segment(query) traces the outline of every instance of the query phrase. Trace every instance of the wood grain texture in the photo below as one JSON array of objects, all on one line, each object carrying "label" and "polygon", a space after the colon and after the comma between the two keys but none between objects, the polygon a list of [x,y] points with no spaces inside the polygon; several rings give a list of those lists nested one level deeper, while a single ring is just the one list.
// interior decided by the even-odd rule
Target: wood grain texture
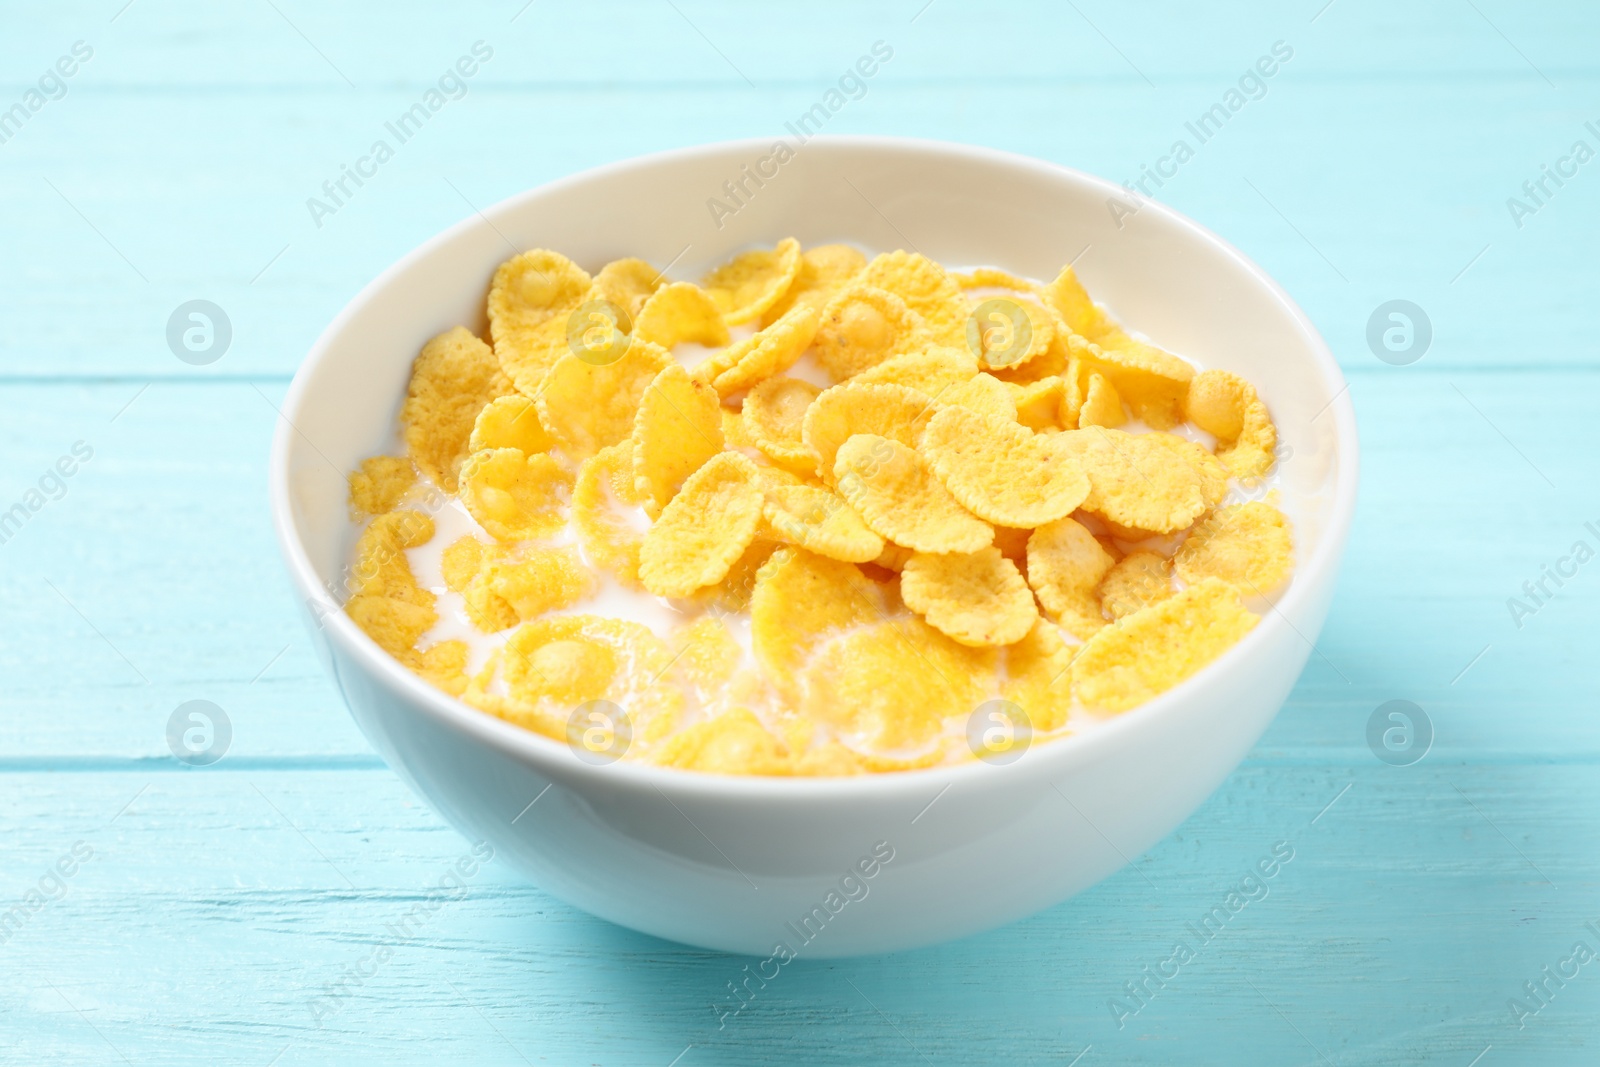
[{"label": "wood grain texture", "polygon": [[[761,7],[703,2],[262,5],[110,0],[12,14],[0,39],[0,112],[79,39],[95,54],[0,152],[0,511],[80,441],[94,454],[1,549],[0,913],[23,898],[78,841],[93,855],[0,945],[0,1063],[488,1064],[1002,1063],[1588,1065],[1600,1030],[1600,971],[1587,966],[1519,1029],[1506,1003],[1600,921],[1600,723],[1594,713],[1600,573],[1585,567],[1519,628],[1505,603],[1600,521],[1591,233],[1599,216],[1600,163],[1587,164],[1518,227],[1505,205],[1600,120],[1593,5],[1424,2],[1133,4],[820,3]],[[475,208],[582,168],[660,148],[776,133],[877,39],[896,54],[828,131],[944,137],[1028,153],[1116,178],[1133,178],[1279,39],[1295,56],[1159,194],[1255,257],[1309,312],[1348,372],[1364,443],[1362,500],[1334,610],[1304,677],[1254,754],[1184,827],[1109,881],[1048,913],[979,939],[875,960],[797,963],[720,1030],[714,1010],[746,961],[639,937],[574,912],[490,862],[465,892],[359,981],[350,981],[466,843],[407,792],[359,737],[302,636],[269,532],[263,468],[277,401],[305,350],[342,304],[387,264]],[[347,207],[315,227],[304,202],[480,38],[495,58]],[[1280,840],[1296,858],[1120,1030],[1108,1005]],[[215,700],[233,720],[233,748],[214,768],[180,768],[162,736],[168,714],[187,699]],[[175,304],[198,296],[227,309],[236,338],[221,362],[192,368],[166,350],[164,325]],[[1373,307],[1397,296],[1423,305],[1435,330],[1427,357],[1406,368],[1380,363],[1364,340]],[[1367,750],[1367,718],[1390,698],[1422,705],[1437,735],[1421,764],[1390,768]]]}]

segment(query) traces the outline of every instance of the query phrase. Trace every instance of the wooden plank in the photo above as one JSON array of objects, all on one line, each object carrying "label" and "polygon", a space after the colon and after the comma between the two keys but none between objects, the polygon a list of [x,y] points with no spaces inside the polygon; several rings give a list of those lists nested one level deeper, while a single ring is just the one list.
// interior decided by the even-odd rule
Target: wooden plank
[{"label": "wooden plank", "polygon": [[[663,87],[642,94],[536,89],[476,94],[438,115],[333,216],[314,221],[305,204],[384,133],[384,122],[411,102],[411,90],[375,89],[352,101],[325,91],[83,94],[41,113],[4,150],[0,192],[12,208],[0,220],[0,241],[29,252],[0,262],[0,287],[30,313],[0,322],[6,377],[190,377],[290,374],[324,326],[361,287],[411,248],[480,207],[576,170],[640,153],[734,136],[776,137],[822,90],[800,84],[730,95],[718,87]],[[1201,81],[1158,93],[1112,83],[957,86],[898,81],[892,68],[830,121],[829,132],[902,134],[971,141],[1072,165],[1119,180],[1137,179],[1184,137],[1197,155],[1161,188],[1145,187],[1235,242],[1277,277],[1308,310],[1347,367],[1377,364],[1365,340],[1368,317],[1384,301],[1401,296],[1424,306],[1433,323],[1430,364],[1454,368],[1584,364],[1591,331],[1586,311],[1590,271],[1584,248],[1566,236],[1600,195],[1583,171],[1519,230],[1505,204],[1581,136],[1600,149],[1579,103],[1536,80],[1402,80],[1354,84],[1309,77],[1291,67],[1214,138],[1201,145],[1184,126],[1231,84]],[[166,322],[178,304],[199,296],[221,305],[232,320],[234,342],[220,362],[198,369],[176,359],[165,343]],[[196,139],[197,132],[230,128],[243,110],[250,115],[251,136]],[[82,173],[69,162],[83,144],[94,144],[100,168]],[[1538,349],[1529,352],[1526,322],[1540,322]],[[1484,316],[1485,303],[1516,309],[1518,314]],[[138,179],[105,183],[99,169]]]},{"label": "wooden plank", "polygon": [[[1506,1000],[1586,938],[1600,872],[1594,766],[1466,766],[1432,758],[1406,769],[1367,760],[1350,768],[1245,767],[1174,836],[1106,883],[1040,917],[965,943],[861,961],[795,962],[719,1030],[716,1011],[747,962],[627,933],[554,902],[490,861],[462,894],[403,938],[390,929],[470,846],[421,809],[387,772],[5,774],[0,824],[9,847],[0,900],[16,901],[77,841],[93,850],[59,897],[28,917],[3,950],[25,964],[0,985],[0,1029],[16,1062],[118,1062],[108,1044],[132,1062],[324,1063],[356,1060],[666,1064],[692,1044],[682,1063],[841,1062],[1067,1062],[1089,1045],[1098,1063],[1215,1064],[1219,1047],[1246,1063],[1465,1063],[1490,1043],[1502,1062],[1581,1064],[1600,1002],[1600,982],[1575,978],[1519,1032]],[[1281,841],[1294,856],[1207,944],[1188,931]],[[1196,955],[1119,1029],[1109,1003],[1179,941]],[[368,974],[336,993],[352,967]]]}]

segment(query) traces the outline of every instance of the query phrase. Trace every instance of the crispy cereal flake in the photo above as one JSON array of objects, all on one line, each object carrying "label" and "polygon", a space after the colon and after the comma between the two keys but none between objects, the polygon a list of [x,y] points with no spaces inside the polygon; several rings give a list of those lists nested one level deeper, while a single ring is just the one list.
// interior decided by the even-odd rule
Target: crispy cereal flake
[{"label": "crispy cereal flake", "polygon": [[1023,528],[1035,527],[1070,514],[1090,493],[1090,483],[1070,449],[1062,444],[1062,434],[1037,434],[1018,424],[954,406],[941,408],[929,422],[922,443],[923,452],[938,479],[968,511],[994,524]]},{"label": "crispy cereal flake", "polygon": [[762,315],[763,325],[769,325],[797,305],[811,306],[820,313],[827,303],[853,279],[866,265],[866,256],[851,246],[831,243],[803,251],[796,278],[787,292]]},{"label": "crispy cereal flake", "polygon": [[629,437],[645,390],[660,372],[671,363],[671,357],[657,345],[635,340],[618,359],[602,365],[591,363],[570,352],[556,360],[535,400],[541,421],[571,459],[580,460]]},{"label": "crispy cereal flake", "polygon": [[978,361],[968,352],[962,349],[932,346],[889,358],[851,378],[851,384],[891,384],[914,389],[936,399],[941,399],[945,390],[969,381],[978,375]]},{"label": "crispy cereal flake", "polygon": [[923,428],[936,409],[927,395],[899,385],[864,385],[851,382],[825,389],[807,409],[802,424],[803,441],[818,458],[818,469],[825,481],[833,480],[836,453],[847,439],[857,434],[874,434],[889,438],[909,447],[916,447]]},{"label": "crispy cereal flake", "polygon": [[399,415],[409,455],[423,475],[449,493],[456,491],[458,472],[468,453],[468,442],[479,411],[492,400],[512,389],[488,345],[460,326],[427,342],[415,362],[407,396]]},{"label": "crispy cereal flake", "polygon": [[774,462],[786,468],[812,474],[816,473],[816,457],[804,443],[802,429],[805,412],[821,391],[818,387],[800,379],[780,376],[767,379],[750,390],[743,403],[741,414],[743,434],[758,450]]},{"label": "crispy cereal flake", "polygon": [[792,696],[796,690],[795,674],[824,640],[861,624],[878,621],[887,611],[883,592],[854,565],[822,557],[801,549],[780,549],[758,573],[750,603],[752,645],[755,656],[780,691]]},{"label": "crispy cereal flake", "polygon": [[639,501],[633,478],[631,442],[623,442],[604,449],[580,465],[572,495],[573,520],[583,552],[593,564],[611,573],[626,585],[638,586],[639,553],[647,520],[637,508]]},{"label": "crispy cereal flake", "polygon": [[871,529],[888,540],[921,553],[975,552],[991,543],[993,527],[965,509],[934,475],[919,455],[901,442],[871,434],[851,436],[838,450],[833,468],[839,491]]},{"label": "crispy cereal flake", "polygon": [[468,511],[490,535],[503,542],[539,539],[554,535],[564,523],[562,508],[570,489],[569,478],[550,455],[542,453],[529,456],[512,447],[475,452],[461,470],[460,499]]},{"label": "crispy cereal flake", "polygon": [[815,339],[817,362],[837,381],[848,379],[894,357],[922,350],[931,343],[931,335],[921,317],[898,296],[885,290],[856,282],[841,291],[823,309]]},{"label": "crispy cereal flake", "polygon": [[648,298],[663,286],[664,280],[651,264],[639,258],[627,258],[607,263],[593,279],[593,295],[613,304],[621,309],[629,320],[637,319]]},{"label": "crispy cereal flake", "polygon": [[352,518],[375,516],[393,510],[416,482],[416,471],[411,461],[405,457],[376,456],[363,460],[359,469],[349,475],[349,505]]},{"label": "crispy cereal flake", "polygon": [[1273,465],[1277,439],[1276,428],[1252,384],[1237,376],[1221,370],[1206,370],[1190,381],[1185,404],[1188,420],[1218,439],[1217,457],[1236,478],[1259,479],[1269,473]]},{"label": "crispy cereal flake", "polygon": [[1223,653],[1253,628],[1258,617],[1244,608],[1236,588],[1217,579],[1208,578],[1152,606],[1126,616],[1092,636],[1076,656],[1071,669],[1073,695],[1086,706],[1116,712],[1128,710],[1182,682]]},{"label": "crispy cereal flake", "polygon": [[711,459],[690,476],[645,535],[640,555],[640,577],[646,588],[657,596],[686,597],[701,588],[719,582],[756,536],[762,515],[763,497],[752,461],[740,453],[724,452]]},{"label": "crispy cereal flake", "polygon": [[893,293],[924,321],[933,343],[952,346],[965,344],[968,304],[955,280],[938,264],[919,254],[902,251],[881,254],[870,261],[852,284],[876,287]]},{"label": "crispy cereal flake", "polygon": [[667,349],[684,342],[712,346],[723,346],[729,344],[730,336],[727,325],[717,305],[705,291],[690,282],[673,282],[658,289],[647,299],[634,320],[632,336],[638,340],[648,341]]},{"label": "crispy cereal flake", "polygon": [[547,249],[536,249],[507,260],[496,271],[488,296],[488,316],[495,354],[502,369],[520,391],[529,396],[535,395],[546,372],[567,352],[569,318],[589,296],[592,287],[589,275],[566,257]]},{"label": "crispy cereal flake", "polygon": [[1024,638],[1039,617],[1032,592],[1015,564],[992,545],[975,553],[934,555],[919,553],[912,556],[902,572],[901,593],[907,607],[923,616],[930,625],[966,646],[1006,646]]},{"label": "crispy cereal flake", "polygon": [[548,451],[554,444],[554,440],[542,426],[533,400],[519,394],[512,394],[496,398],[481,410],[474,424],[469,441],[469,452],[495,448],[516,448],[527,454]]},{"label": "crispy cereal flake", "polygon": [[1129,553],[1113,565],[1099,585],[1098,595],[1103,612],[1114,620],[1157,603],[1173,595],[1176,591],[1172,583],[1173,567],[1172,561],[1156,552],[1140,550]]},{"label": "crispy cereal flake", "polygon": [[1174,557],[1176,573],[1191,586],[1207,578],[1217,578],[1236,586],[1247,596],[1264,596],[1272,593],[1287,579],[1292,567],[1293,545],[1288,520],[1278,509],[1266,503],[1253,501],[1217,510],[1195,525]]},{"label": "crispy cereal flake", "polygon": [[1030,536],[1027,548],[1026,575],[1042,606],[1053,619],[1075,636],[1085,640],[1106,624],[1095,591],[1116,560],[1083,525],[1068,517],[1040,527]]},{"label": "crispy cereal flake", "polygon": [[681,488],[685,480],[712,457],[722,451],[724,445],[720,402],[714,390],[706,383],[692,379],[679,363],[672,363],[665,367],[645,390],[635,418],[631,440],[636,489],[648,512],[656,516]]},{"label": "crispy cereal flake", "polygon": [[765,496],[764,516],[767,532],[773,539],[805,548],[817,554],[842,561],[859,563],[873,561],[882,553],[885,543],[882,537],[870,529],[852,507],[832,490],[803,485],[768,486]]},{"label": "crispy cereal flake", "polygon": [[701,285],[718,307],[729,325],[737,325],[755,319],[783,298],[795,281],[800,269],[801,258],[799,243],[792,238],[784,238],[772,250],[757,250],[744,253],[712,271],[702,279]]},{"label": "crispy cereal flake", "polygon": [[1001,696],[1023,708],[1035,733],[1047,733],[1060,729],[1067,722],[1072,701],[1068,669],[1078,647],[1067,644],[1054,624],[1041,617],[1022,640],[1004,650]]},{"label": "crispy cereal flake", "polygon": [[1056,434],[1052,439],[1063,443],[1089,477],[1090,490],[1081,507],[1121,526],[1157,533],[1169,533],[1186,528],[1207,508],[1201,477],[1195,466],[1182,455],[1146,434],[1130,434],[1120,430],[1095,427]]}]

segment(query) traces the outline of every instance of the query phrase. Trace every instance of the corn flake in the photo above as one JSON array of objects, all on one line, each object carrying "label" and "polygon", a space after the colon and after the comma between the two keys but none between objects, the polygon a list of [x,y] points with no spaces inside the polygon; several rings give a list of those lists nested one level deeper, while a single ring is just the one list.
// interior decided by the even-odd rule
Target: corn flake
[{"label": "corn flake", "polygon": [[1262,502],[1249,502],[1217,510],[1195,525],[1176,554],[1174,562],[1178,576],[1191,585],[1214,577],[1238,587],[1247,597],[1271,594],[1288,578],[1292,565],[1293,544],[1288,519],[1276,508]]},{"label": "corn flake", "polygon": [[674,282],[663,286],[650,295],[634,319],[632,335],[636,340],[644,340],[669,349],[680,343],[693,343],[710,346],[725,346],[731,341],[728,327],[717,305],[705,291],[690,282]]},{"label": "corn flake", "polygon": [[1071,450],[1062,444],[1063,434],[1037,434],[1018,424],[953,406],[941,408],[928,423],[921,447],[940,483],[969,511],[990,523],[1029,529],[1068,515],[1086,500],[1091,486]]},{"label": "corn flake", "polygon": [[466,329],[458,327],[429,341],[416,359],[400,418],[410,458],[424,475],[447,492],[455,492],[459,470],[466,457],[472,428],[480,410],[495,398],[512,390],[491,349]]},{"label": "corn flake", "polygon": [[900,250],[879,255],[870,261],[852,284],[875,287],[893,293],[923,320],[933,343],[958,347],[965,343],[968,304],[955,280],[940,265],[921,255]]},{"label": "corn flake", "polygon": [[636,490],[648,513],[655,517],[681,488],[685,480],[724,447],[720,402],[714,390],[703,382],[692,379],[679,363],[670,363],[658,374],[643,394],[634,422],[631,441]]},{"label": "corn flake", "polygon": [[1157,603],[1173,595],[1176,591],[1172,583],[1173,561],[1155,552],[1140,550],[1129,553],[1113,565],[1099,584],[1098,594],[1103,612],[1114,620]]},{"label": "corn flake", "polygon": [[785,238],[773,249],[746,252],[712,271],[702,279],[701,284],[721,312],[729,325],[738,325],[756,318],[783,298],[795,281],[799,272],[801,259],[799,243],[792,238]]},{"label": "corn flake", "polygon": [[1008,384],[986,373],[981,373],[965,381],[954,384],[941,391],[936,398],[940,406],[956,406],[999,421],[1015,424],[1017,415],[1016,404]]},{"label": "corn flake", "polygon": [[758,533],[762,513],[763,497],[752,461],[740,453],[724,452],[711,459],[692,474],[646,533],[640,553],[640,577],[646,588],[657,596],[686,597],[701,588],[721,581]]},{"label": "corn flake", "polygon": [[924,617],[930,625],[962,644],[972,646],[995,646],[1012,644],[1027,635],[1038,616],[1033,594],[1015,564],[993,546],[969,554],[913,555],[902,572],[901,591],[906,606]]},{"label": "corn flake", "polygon": [[1094,427],[1055,434],[1051,440],[1062,442],[1089,478],[1090,490],[1081,507],[1118,525],[1156,533],[1168,533],[1187,528],[1207,508],[1201,477],[1193,463],[1161,442],[1150,440],[1151,434],[1130,434],[1120,430]]},{"label": "corn flake", "polygon": [[930,344],[931,336],[922,318],[897,295],[882,289],[862,284],[858,281],[843,289],[823,308],[815,338],[817,362],[837,381],[846,380],[894,357],[921,350]]},{"label": "corn flake", "polygon": [[1072,663],[1072,694],[1085,706],[1116,712],[1128,710],[1182,682],[1223,653],[1253,628],[1258,617],[1244,608],[1236,588],[1217,579],[1210,577],[1152,606],[1126,616],[1089,638]]},{"label": "corn flake", "polygon": [[802,429],[805,412],[821,391],[818,387],[800,379],[780,376],[766,379],[750,390],[742,405],[741,418],[744,438],[773,462],[790,469],[816,474],[816,457],[804,443]]},{"label": "corn flake", "polygon": [[375,456],[362,461],[360,468],[350,474],[348,479],[350,512],[353,518],[376,516],[393,510],[416,483],[416,470],[411,460],[403,457]]},{"label": "corn flake", "polygon": [[664,280],[651,264],[639,258],[626,258],[607,263],[593,278],[593,294],[621,309],[630,320],[636,320],[649,297],[662,287]]},{"label": "corn flake", "polygon": [[970,381],[978,375],[977,359],[963,349],[933,346],[891,357],[852,377],[849,384],[890,384],[914,389],[938,400],[946,389]]},{"label": "corn flake", "polygon": [[720,396],[724,398],[753,386],[790,368],[811,343],[817,329],[818,315],[810,306],[801,306],[790,311],[771,325],[723,350],[696,369],[695,376],[712,384]]},{"label": "corn flake", "polygon": [[1252,384],[1237,376],[1221,370],[1206,370],[1190,381],[1185,403],[1186,416],[1199,428],[1214,435],[1218,441],[1217,456],[1234,476],[1243,479],[1257,479],[1265,476],[1272,469],[1277,441],[1276,428]]},{"label": "corn flake", "polygon": [[853,279],[867,265],[865,255],[851,246],[840,244],[816,246],[803,252],[796,278],[787,292],[762,315],[763,325],[769,325],[797,305],[811,306],[820,313],[827,303]]},{"label": "corn flake", "polygon": [[801,712],[838,730],[847,745],[870,752],[899,755],[923,748],[937,741],[947,717],[969,714],[995,686],[997,656],[994,650],[965,647],[913,616],[872,623],[832,639],[820,648],[802,675]]},{"label": "corn flake", "polygon": [[1041,617],[1023,639],[1004,649],[1001,697],[1022,707],[1035,733],[1048,733],[1060,729],[1067,722],[1072,701],[1069,668],[1078,648],[1065,642],[1055,625]]},{"label": "corn flake", "polygon": [[547,249],[535,249],[508,260],[495,271],[487,302],[491,337],[499,364],[518,390],[531,397],[536,394],[547,371],[568,351],[567,343],[569,318],[591,293],[591,280],[588,274],[566,257]]},{"label": "corn flake", "polygon": [[766,531],[774,540],[799,546],[828,558],[857,563],[874,561],[884,551],[884,539],[868,527],[857,512],[832,490],[801,485],[767,487],[765,495],[764,515]]},{"label": "corn flake", "polygon": [[1027,580],[1047,613],[1062,626],[1080,639],[1086,639],[1106,624],[1095,591],[1116,560],[1084,526],[1071,518],[1063,518],[1034,530],[1028,541],[1026,565]]},{"label": "corn flake", "polygon": [[834,464],[835,480],[840,492],[873,531],[888,540],[919,552],[975,552],[991,543],[994,534],[991,525],[964,509],[915,451],[900,442],[872,434],[859,434],[848,439],[837,451]]},{"label": "corn flake", "polygon": [[802,440],[818,459],[818,470],[825,481],[833,481],[836,454],[847,439],[857,434],[874,434],[892,439],[909,447],[915,447],[926,423],[935,410],[929,397],[917,391],[898,385],[866,385],[850,382],[825,389],[807,409],[802,424]]},{"label": "corn flake", "polygon": [[1114,347],[1109,340],[1102,346],[1081,342],[1079,354],[1089,369],[1103,374],[1122,399],[1128,403],[1137,417],[1156,430],[1168,430],[1184,420],[1184,401],[1195,369],[1187,362],[1154,346],[1123,337]]},{"label": "corn flake", "polygon": [[1064,429],[1059,416],[1064,394],[1064,380],[1059,376],[1052,376],[1024,385],[1008,383],[1016,411],[1016,421],[1036,432],[1049,432]]},{"label": "corn flake", "polygon": [[655,377],[673,361],[660,346],[635,340],[618,359],[602,365],[591,363],[570,352],[555,360],[536,399],[540,420],[572,460],[583,460],[608,446],[630,438],[643,394]]},{"label": "corn flake", "polygon": [[1078,428],[1087,428],[1094,426],[1109,428],[1119,427],[1126,423],[1127,417],[1120,396],[1103,374],[1090,372],[1088,376],[1087,389],[1078,412]]},{"label": "corn flake", "polygon": [[502,447],[516,448],[527,454],[547,451],[556,443],[540,422],[534,401],[518,393],[496,398],[482,409],[476,418],[469,441],[469,452]]},{"label": "corn flake", "polygon": [[555,535],[564,523],[562,508],[570,488],[569,478],[549,454],[526,455],[516,448],[502,448],[474,453],[462,468],[459,494],[462,503],[483,528],[498,540],[505,542],[539,539]]},{"label": "corn flake", "polygon": [[887,610],[883,593],[852,564],[825,558],[803,549],[780,549],[758,573],[750,603],[753,653],[778,690],[792,697],[797,693],[796,673],[823,642],[833,635],[881,618]]},{"label": "corn flake", "polygon": [[973,308],[966,322],[966,339],[968,347],[986,370],[1016,370],[1047,354],[1054,344],[1055,318],[1048,310],[1033,301],[994,297],[982,298]]},{"label": "corn flake", "polygon": [[629,586],[638,586],[639,552],[643,538],[643,519],[636,523],[628,516],[628,509],[640,503],[633,480],[631,443],[624,442],[604,449],[580,465],[572,495],[573,522],[582,548],[588,559]]}]

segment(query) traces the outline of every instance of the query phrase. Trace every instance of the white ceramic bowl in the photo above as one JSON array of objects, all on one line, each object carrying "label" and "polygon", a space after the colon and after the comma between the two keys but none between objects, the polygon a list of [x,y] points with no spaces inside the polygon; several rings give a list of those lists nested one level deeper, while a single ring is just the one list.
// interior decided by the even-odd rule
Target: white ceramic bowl
[{"label": "white ceramic bowl", "polygon": [[[1107,201],[1124,193],[1106,181],[1037,160],[967,146],[885,138],[816,137],[778,164],[770,141],[741,141],[671,152],[604,167],[515,196],[433,238],[367,286],[323,333],[290,386],[272,452],[270,491],[278,539],[319,649],[361,729],[392,767],[452,824],[556,897],[610,921],[679,942],[766,957],[780,944],[801,957],[847,956],[917,947],[990,929],[1049,907],[1104,878],[1173,830],[1223,781],[1268,726],[1302,669],[1328,609],[1357,493],[1357,443],[1353,413],[1338,366],[1311,324],[1279,286],[1229,244],[1166,207],[1147,202],[1118,229]],[[1298,525],[1294,582],[1246,639],[1188,682],[1083,737],[1035,746],[1010,766],[981,763],[864,778],[791,780],[713,776],[621,763],[593,767],[561,744],[476,711],[420,681],[379,649],[333,605],[349,542],[345,473],[389,442],[413,357],[426,339],[460,323],[483,331],[485,290],[497,263],[537,245],[560,250],[591,271],[612,258],[637,255],[691,278],[739,249],[793,235],[805,245],[845,239],[874,250],[913,249],[947,264],[991,264],[1046,279],[1072,258],[1091,293],[1138,331],[1205,366],[1238,371],[1258,386],[1291,453],[1281,463],[1282,494]],[[726,182],[747,190],[732,201]]]}]

